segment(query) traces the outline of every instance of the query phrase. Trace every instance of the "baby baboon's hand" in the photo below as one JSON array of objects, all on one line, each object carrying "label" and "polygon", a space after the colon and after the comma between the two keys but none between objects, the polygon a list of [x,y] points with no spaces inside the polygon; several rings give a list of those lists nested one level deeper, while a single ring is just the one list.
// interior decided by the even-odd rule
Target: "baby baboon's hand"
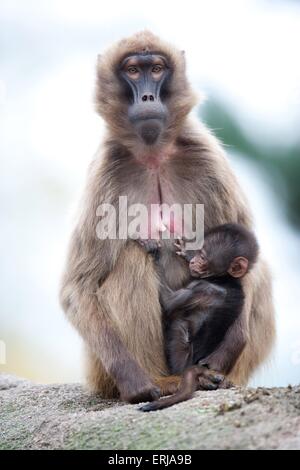
[{"label": "baby baboon's hand", "polygon": [[178,389],[181,382],[181,377],[179,376],[172,375],[165,377],[161,377],[155,380],[155,384],[159,387],[161,396],[171,395],[172,394],[176,393]]},{"label": "baby baboon's hand", "polygon": [[175,243],[174,241],[174,245],[177,251],[176,250],[176,254],[182,257],[186,257],[185,242],[183,239],[177,239]]}]

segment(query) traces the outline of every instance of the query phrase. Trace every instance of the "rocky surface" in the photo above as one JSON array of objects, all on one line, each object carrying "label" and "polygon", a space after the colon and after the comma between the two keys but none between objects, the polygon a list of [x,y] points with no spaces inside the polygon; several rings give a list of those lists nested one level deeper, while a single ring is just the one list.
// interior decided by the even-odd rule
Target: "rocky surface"
[{"label": "rocky surface", "polygon": [[139,405],[127,405],[114,400],[103,400],[97,396],[89,393],[79,384],[39,385],[10,376],[0,374],[0,449],[129,449],[133,450],[144,449],[164,450],[171,449],[300,449],[300,386],[296,387],[265,389],[234,389],[211,392],[197,392],[193,399],[162,411],[145,413],[138,410]]}]

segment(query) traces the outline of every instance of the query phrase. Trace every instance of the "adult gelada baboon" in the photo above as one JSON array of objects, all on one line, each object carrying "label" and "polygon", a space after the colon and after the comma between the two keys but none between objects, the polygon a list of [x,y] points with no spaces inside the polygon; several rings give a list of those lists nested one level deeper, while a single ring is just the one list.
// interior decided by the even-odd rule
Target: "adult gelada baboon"
[{"label": "adult gelada baboon", "polygon": [[[85,341],[88,359],[88,381],[92,389],[107,397],[119,396],[130,403],[156,399],[161,394],[173,393],[178,386],[179,377],[169,376],[164,357],[158,278],[153,261],[135,241],[123,239],[99,240],[95,230],[100,218],[95,214],[100,203],[110,203],[118,209],[118,196],[127,196],[128,204],[141,203],[146,205],[166,203],[171,205],[175,203],[205,204],[205,229],[224,223],[237,223],[252,228],[251,215],[242,191],[218,142],[203,125],[192,123],[188,116],[196,101],[185,74],[185,60],[182,52],[165,43],[146,30],[114,45],[98,60],[96,98],[97,110],[107,123],[107,135],[90,167],[83,204],[77,224],[72,236],[61,292],[61,302],[68,317]],[[245,346],[227,378],[237,384],[245,384],[253,371],[266,357],[270,351],[275,333],[270,277],[265,262],[260,258],[254,268],[243,280],[243,287],[246,295],[243,313],[228,331],[216,354],[211,354],[210,369],[222,372],[222,355],[235,347],[236,332],[244,336]],[[177,290],[187,282],[189,274],[187,264],[174,253],[173,240],[162,240],[160,262],[170,287]],[[168,228],[171,233],[175,233],[178,220],[172,220]]]}]

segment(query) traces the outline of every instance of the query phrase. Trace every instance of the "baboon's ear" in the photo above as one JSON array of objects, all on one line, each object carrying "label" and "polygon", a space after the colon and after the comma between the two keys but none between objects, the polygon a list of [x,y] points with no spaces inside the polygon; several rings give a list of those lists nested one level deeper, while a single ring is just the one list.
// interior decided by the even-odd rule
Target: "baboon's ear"
[{"label": "baboon's ear", "polygon": [[98,54],[97,57],[97,65],[99,65],[102,57],[102,54]]},{"label": "baboon's ear", "polygon": [[185,51],[183,50],[181,50],[181,53],[184,58],[185,56]]},{"label": "baboon's ear", "polygon": [[228,274],[235,278],[242,278],[247,272],[249,263],[247,258],[241,256],[234,258],[228,270]]}]

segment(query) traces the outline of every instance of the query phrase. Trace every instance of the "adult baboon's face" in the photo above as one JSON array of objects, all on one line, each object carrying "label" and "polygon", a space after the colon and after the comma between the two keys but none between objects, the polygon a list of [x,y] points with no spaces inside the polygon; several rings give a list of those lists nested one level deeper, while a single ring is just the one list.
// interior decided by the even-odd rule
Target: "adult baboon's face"
[{"label": "adult baboon's face", "polygon": [[97,83],[95,97],[97,111],[105,120],[111,134],[136,155],[158,153],[169,144],[175,142],[182,129],[187,116],[196,102],[196,97],[188,82],[185,71],[185,57],[183,52],[164,42],[148,31],[142,31],[113,45],[97,59]]},{"label": "adult baboon's face", "polygon": [[140,139],[147,145],[154,145],[158,140],[163,131],[166,126],[168,118],[168,110],[164,102],[168,93],[168,89],[167,85],[171,75],[171,71],[166,58],[162,55],[148,52],[127,56],[122,62],[120,68],[120,77],[124,87],[125,95],[128,101],[128,119]]}]

